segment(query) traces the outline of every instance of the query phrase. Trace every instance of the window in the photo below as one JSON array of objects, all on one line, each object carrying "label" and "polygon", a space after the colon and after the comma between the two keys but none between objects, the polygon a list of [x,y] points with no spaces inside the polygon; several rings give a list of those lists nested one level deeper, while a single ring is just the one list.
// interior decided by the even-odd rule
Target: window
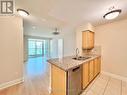
[{"label": "window", "polygon": [[29,57],[34,57],[41,56],[48,55],[49,51],[48,53],[49,48],[48,50],[49,46],[49,42],[48,44],[49,40],[45,40],[35,39],[28,39],[28,53]]}]

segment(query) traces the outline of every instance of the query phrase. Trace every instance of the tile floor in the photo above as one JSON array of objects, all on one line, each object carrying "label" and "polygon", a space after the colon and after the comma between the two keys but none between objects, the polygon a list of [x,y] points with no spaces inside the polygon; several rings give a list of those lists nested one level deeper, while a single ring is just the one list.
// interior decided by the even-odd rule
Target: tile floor
[{"label": "tile floor", "polygon": [[100,74],[88,87],[81,95],[127,95],[127,82],[121,81],[123,80],[120,80],[110,77],[109,76]]}]

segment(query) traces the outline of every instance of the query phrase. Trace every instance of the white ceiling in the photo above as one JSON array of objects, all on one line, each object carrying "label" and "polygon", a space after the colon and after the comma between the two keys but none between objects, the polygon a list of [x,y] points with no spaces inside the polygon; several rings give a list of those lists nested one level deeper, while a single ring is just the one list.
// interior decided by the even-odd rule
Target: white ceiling
[{"label": "white ceiling", "polygon": [[[111,22],[113,22],[113,21],[127,18],[127,0],[16,0],[16,8],[22,8],[26,10],[30,13],[30,16],[26,18],[24,23],[25,27],[26,31],[33,31],[32,26],[37,26],[38,30],[39,31],[47,31],[44,29],[50,28],[50,30],[46,30],[49,31],[53,30],[54,27],[61,27],[72,26],[76,26],[80,25],[84,23],[91,23],[95,26]],[[108,21],[104,19],[103,20],[103,16],[108,10],[108,9],[113,6],[115,6],[115,8],[122,9],[122,12],[118,18],[114,20]],[[30,29],[26,29],[27,28],[32,28]],[[35,32],[35,29],[34,30]]]}]

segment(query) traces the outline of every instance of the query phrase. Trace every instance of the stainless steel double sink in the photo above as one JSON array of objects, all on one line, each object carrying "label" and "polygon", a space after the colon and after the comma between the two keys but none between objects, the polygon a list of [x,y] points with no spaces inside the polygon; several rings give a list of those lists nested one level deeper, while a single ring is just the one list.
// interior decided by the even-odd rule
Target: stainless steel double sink
[{"label": "stainless steel double sink", "polygon": [[92,57],[84,56],[78,56],[80,57],[75,57],[71,59],[78,60],[85,60],[90,58]]}]

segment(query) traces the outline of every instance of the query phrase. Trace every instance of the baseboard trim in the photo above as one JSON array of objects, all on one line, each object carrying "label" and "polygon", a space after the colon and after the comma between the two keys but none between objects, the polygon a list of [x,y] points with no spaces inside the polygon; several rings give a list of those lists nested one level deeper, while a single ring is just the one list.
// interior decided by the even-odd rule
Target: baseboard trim
[{"label": "baseboard trim", "polygon": [[13,86],[17,84],[19,84],[23,82],[24,82],[24,78],[21,78],[11,81],[1,84],[0,85],[0,90]]},{"label": "baseboard trim", "polygon": [[101,71],[101,73],[112,77],[120,80],[125,81],[127,82],[127,77],[122,76],[115,74],[109,72]]}]

